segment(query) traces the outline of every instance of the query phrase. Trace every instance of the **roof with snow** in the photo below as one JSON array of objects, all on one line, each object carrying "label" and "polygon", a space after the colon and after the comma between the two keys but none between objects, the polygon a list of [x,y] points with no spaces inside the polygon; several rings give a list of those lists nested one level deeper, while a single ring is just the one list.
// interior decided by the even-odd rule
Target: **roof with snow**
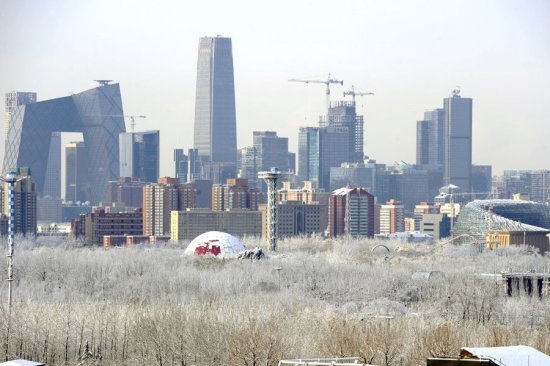
[{"label": "roof with snow", "polygon": [[209,231],[198,236],[189,244],[184,253],[187,255],[193,255],[210,254],[223,257],[237,256],[242,251],[246,250],[245,244],[237,238],[227,233],[216,231]]},{"label": "roof with snow", "polygon": [[531,347],[521,345],[516,346],[498,347],[483,347],[479,348],[475,347],[463,347],[461,350],[461,358],[473,358],[483,360],[489,360],[500,366],[525,366],[529,365],[546,366],[550,366],[550,356],[547,355]]},{"label": "roof with snow", "polygon": [[360,193],[366,193],[370,194],[367,189],[360,187],[351,187],[347,186],[349,187],[344,187],[337,189],[332,192],[332,195],[341,195],[343,196],[355,191],[359,192]]},{"label": "roof with snow", "polygon": [[0,366],[45,366],[45,364],[43,363],[35,362],[27,360],[19,359],[17,360],[13,360],[1,363],[0,362]]}]

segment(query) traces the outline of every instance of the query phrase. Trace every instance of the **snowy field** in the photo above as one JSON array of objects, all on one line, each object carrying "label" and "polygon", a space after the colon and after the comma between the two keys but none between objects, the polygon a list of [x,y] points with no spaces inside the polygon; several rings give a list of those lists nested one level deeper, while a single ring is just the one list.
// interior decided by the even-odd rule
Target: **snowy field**
[{"label": "snowy field", "polygon": [[[25,358],[53,365],[75,365],[88,356],[89,365],[276,365],[278,360],[303,357],[356,356],[376,365],[424,365],[429,356],[456,356],[461,346],[528,345],[550,354],[550,298],[505,297],[501,282],[483,274],[497,274],[503,271],[550,271],[550,260],[520,248],[490,251],[471,245],[457,246],[445,244],[424,245],[363,240],[336,241],[317,238],[299,238],[280,242],[279,252],[259,261],[190,257],[183,254],[186,245],[138,246],[127,249],[85,248],[47,238],[39,243],[18,238],[15,256],[14,302],[10,322],[6,302],[7,283],[3,281],[0,308],[1,359]],[[244,239],[249,248],[264,245],[259,239]],[[5,279],[6,263],[1,261],[0,272]],[[433,271],[429,279],[424,272]]]}]

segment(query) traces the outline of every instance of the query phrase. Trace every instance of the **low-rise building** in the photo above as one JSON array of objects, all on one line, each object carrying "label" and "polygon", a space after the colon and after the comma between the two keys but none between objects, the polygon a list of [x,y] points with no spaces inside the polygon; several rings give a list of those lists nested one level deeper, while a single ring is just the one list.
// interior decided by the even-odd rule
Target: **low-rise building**
[{"label": "low-rise building", "polygon": [[[277,204],[277,236],[280,238],[302,235],[321,234],[326,230],[328,224],[327,209],[326,205],[316,204],[307,204],[297,201],[283,202]],[[268,239],[268,216],[267,205],[260,205],[260,211],[262,214],[262,239]]]},{"label": "low-rise building", "polygon": [[172,211],[171,216],[171,239],[174,241],[191,240],[203,233],[210,231],[218,231],[225,232],[238,237],[247,236],[260,236],[262,227],[261,220],[261,212],[242,209],[237,209],[226,211],[216,211],[205,209],[188,209],[184,211]]},{"label": "low-rise building", "polygon": [[422,217],[420,224],[420,232],[431,235],[435,239],[441,239],[450,236],[450,220],[447,214],[435,213],[424,213]]},{"label": "low-rise building", "polygon": [[86,242],[90,244],[99,244],[103,243],[103,237],[117,235],[123,236],[134,235],[142,235],[143,228],[142,219],[142,214],[141,209],[137,209],[133,212],[113,213],[107,213],[104,208],[96,208],[93,212],[81,215],[79,220],[75,220],[72,225],[72,237],[77,238],[83,235]]},{"label": "low-rise building", "polygon": [[303,187],[299,188],[291,188],[291,182],[285,181],[282,189],[278,190],[277,194],[277,198],[278,202],[283,202],[298,201],[302,202],[306,204],[318,203],[324,205],[328,205],[329,198],[330,194],[322,189],[315,188],[313,182],[309,181],[303,181]]}]

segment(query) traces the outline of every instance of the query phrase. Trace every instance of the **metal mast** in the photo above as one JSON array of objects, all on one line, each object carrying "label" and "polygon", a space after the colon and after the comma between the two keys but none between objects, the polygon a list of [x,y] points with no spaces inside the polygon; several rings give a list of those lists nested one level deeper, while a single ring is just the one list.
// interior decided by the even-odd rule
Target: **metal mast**
[{"label": "metal mast", "polygon": [[23,178],[17,179],[16,173],[14,172],[7,173],[5,178],[0,177],[0,181],[8,183],[8,249],[7,253],[8,279],[8,309],[11,314],[12,298],[13,267],[14,243],[15,219],[15,183]]},{"label": "metal mast", "polygon": [[264,171],[258,173],[258,178],[263,179],[266,183],[268,187],[268,202],[267,206],[268,220],[268,240],[270,244],[270,248],[272,251],[276,251],[277,239],[277,203],[276,196],[277,182],[281,174],[277,168],[271,168],[270,171]]}]

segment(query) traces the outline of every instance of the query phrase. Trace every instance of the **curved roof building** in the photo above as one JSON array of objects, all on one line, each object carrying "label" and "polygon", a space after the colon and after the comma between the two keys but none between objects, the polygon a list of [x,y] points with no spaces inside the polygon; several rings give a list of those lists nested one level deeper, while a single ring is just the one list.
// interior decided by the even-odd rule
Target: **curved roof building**
[{"label": "curved roof building", "polygon": [[187,255],[205,255],[209,254],[222,257],[231,256],[236,256],[247,248],[244,243],[237,238],[227,233],[216,231],[209,231],[198,236],[189,244],[184,253]]},{"label": "curved roof building", "polygon": [[489,231],[534,232],[550,232],[550,207],[540,203],[529,201],[521,201],[497,199],[491,200],[476,200],[467,204],[461,211],[453,230],[455,236],[467,234],[484,241]]}]

